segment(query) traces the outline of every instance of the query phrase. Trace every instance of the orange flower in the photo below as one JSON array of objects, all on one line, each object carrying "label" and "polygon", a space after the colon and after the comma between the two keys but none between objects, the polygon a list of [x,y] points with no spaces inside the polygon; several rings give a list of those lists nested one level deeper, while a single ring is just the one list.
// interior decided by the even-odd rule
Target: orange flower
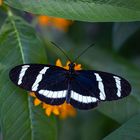
[{"label": "orange flower", "polygon": [[72,24],[72,21],[61,18],[59,18],[51,17],[42,15],[38,17],[38,23],[42,26],[53,26],[58,29],[63,31],[67,31],[69,26]]},{"label": "orange flower", "polygon": [[[63,66],[60,59],[59,58],[56,62],[56,66],[62,67],[68,70],[69,68],[69,66],[68,65],[70,64],[70,60],[69,62],[68,60],[65,66]],[[81,64],[76,64],[75,62],[75,68],[73,69],[77,70],[81,70]]]},{"label": "orange flower", "polygon": [[50,23],[51,18],[47,16],[42,15],[38,17],[38,21],[40,25],[45,26],[45,25],[49,25]]},{"label": "orange flower", "polygon": [[2,5],[3,1],[4,0],[0,0],[0,7]]},{"label": "orange flower", "polygon": [[[66,102],[61,105],[55,106],[57,105],[50,105],[43,102],[38,99],[35,95],[35,93],[31,92],[30,95],[35,98],[34,101],[34,105],[37,106],[41,104],[42,106],[44,110],[45,108],[45,113],[47,116],[51,116],[49,115],[53,114],[57,116],[58,116],[63,119],[69,116],[70,116],[72,117],[76,115],[76,110],[71,105],[66,103]],[[68,68],[68,64],[71,62],[68,61],[65,66],[63,66],[59,58],[56,62],[56,66],[62,67],[68,70],[69,66]],[[81,64],[75,64],[75,70],[81,70]]]}]

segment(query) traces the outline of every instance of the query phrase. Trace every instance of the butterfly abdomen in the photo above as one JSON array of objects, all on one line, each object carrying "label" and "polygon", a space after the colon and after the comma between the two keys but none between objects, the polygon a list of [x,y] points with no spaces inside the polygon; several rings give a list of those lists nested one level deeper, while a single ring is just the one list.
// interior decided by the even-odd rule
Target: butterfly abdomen
[{"label": "butterfly abdomen", "polygon": [[66,97],[66,103],[70,104],[68,103],[70,103],[71,95],[71,79],[68,79],[68,87]]},{"label": "butterfly abdomen", "polygon": [[66,99],[66,103],[68,103],[69,105],[71,96],[71,90],[68,90],[67,92]]}]

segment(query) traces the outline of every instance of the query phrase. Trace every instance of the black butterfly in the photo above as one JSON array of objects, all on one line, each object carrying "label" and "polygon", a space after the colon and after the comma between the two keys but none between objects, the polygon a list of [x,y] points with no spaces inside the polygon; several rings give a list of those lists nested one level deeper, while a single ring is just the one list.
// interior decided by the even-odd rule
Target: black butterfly
[{"label": "black butterfly", "polygon": [[66,101],[68,103],[69,103],[76,108],[81,109],[90,109],[96,107],[100,101],[106,101],[117,100],[124,97],[129,95],[131,91],[131,87],[128,81],[119,76],[112,74],[104,72],[92,70],[74,70],[75,65],[72,61],[69,65],[69,70],[56,66],[52,65],[36,64],[26,64],[17,66],[10,71],[9,75],[11,80],[18,86],[28,91],[30,91],[35,92],[36,96],[42,101],[48,104],[54,105],[58,105],[62,104]]}]

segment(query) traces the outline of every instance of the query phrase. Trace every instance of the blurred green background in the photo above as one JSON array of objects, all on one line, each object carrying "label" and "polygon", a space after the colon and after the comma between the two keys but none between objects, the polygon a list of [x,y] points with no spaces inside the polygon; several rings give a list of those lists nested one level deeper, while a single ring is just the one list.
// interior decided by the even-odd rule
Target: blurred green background
[{"label": "blurred green background", "polygon": [[[50,19],[51,24],[47,22],[43,26],[39,21],[39,15],[31,14],[31,13],[10,8],[5,5],[0,8],[0,84],[0,113],[1,139],[8,140],[24,139],[29,140],[57,140],[55,139],[64,140],[78,140],[76,139],[85,140],[140,140],[140,63],[140,22],[136,21],[132,22],[97,22],[79,21],[73,20],[71,24],[67,25],[67,29],[62,29],[52,24],[54,21]],[[27,94],[27,92],[15,87],[10,81],[8,75],[9,70],[15,65],[25,63],[40,63],[55,64],[56,60],[60,58],[64,66],[67,61],[66,57],[51,43],[51,41],[55,43],[65,50],[70,58],[73,60],[80,52],[93,43],[96,45],[88,50],[84,55],[80,57],[76,63],[82,64],[82,69],[87,69],[98,70],[113,73],[121,76],[127,79],[132,84],[132,91],[131,95],[123,99],[116,101],[100,103],[98,107],[89,111],[82,111],[78,110],[75,117],[69,117],[62,120],[55,116],[47,117],[41,107],[42,106],[34,107],[32,99]],[[8,0],[5,2],[10,5]],[[62,22],[58,23],[55,24],[62,24]]]}]

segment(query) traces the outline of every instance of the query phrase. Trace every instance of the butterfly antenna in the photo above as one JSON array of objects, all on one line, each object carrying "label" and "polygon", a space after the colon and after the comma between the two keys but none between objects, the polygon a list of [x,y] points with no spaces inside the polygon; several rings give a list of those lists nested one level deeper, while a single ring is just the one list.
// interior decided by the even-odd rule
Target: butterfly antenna
[{"label": "butterfly antenna", "polygon": [[84,50],[75,58],[74,63],[78,58],[79,60],[79,57],[83,55],[88,49],[94,46],[94,44],[92,44]]},{"label": "butterfly antenna", "polygon": [[71,60],[63,49],[53,42],[51,42],[54,46],[58,48],[66,57],[71,63]]}]

